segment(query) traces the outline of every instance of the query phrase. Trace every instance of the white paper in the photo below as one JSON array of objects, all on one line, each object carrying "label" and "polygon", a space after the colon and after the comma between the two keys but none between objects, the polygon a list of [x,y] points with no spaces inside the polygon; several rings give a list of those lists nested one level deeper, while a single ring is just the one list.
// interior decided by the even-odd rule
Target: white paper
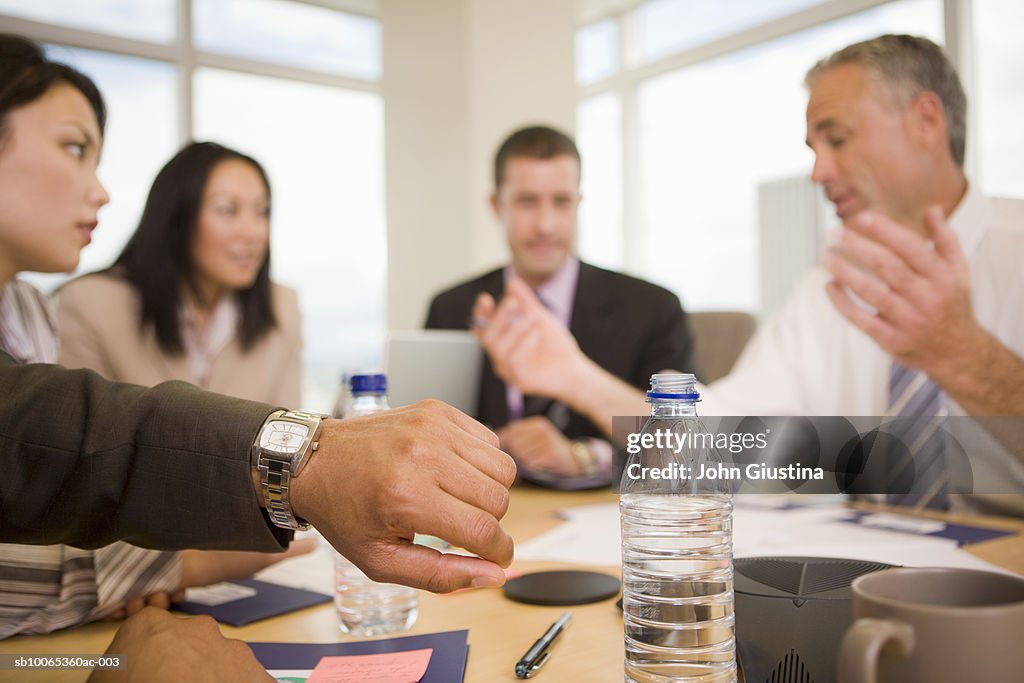
[{"label": "white paper", "polygon": [[208,606],[216,606],[255,596],[258,591],[254,588],[228,582],[223,582],[202,587],[186,588],[184,600]]},{"label": "white paper", "polygon": [[256,574],[255,578],[272,583],[331,595],[335,592],[334,559],[336,552],[317,531],[301,532],[303,537],[317,537],[321,544],[312,552],[277,563]]},{"label": "white paper", "polygon": [[[733,519],[734,557],[771,556],[802,556],[859,559],[908,566],[939,566],[969,568],[1012,573],[978,558],[959,548],[954,540],[919,534],[924,530],[942,530],[929,521],[919,520],[925,526],[896,522],[890,518],[913,519],[888,513],[875,521],[880,527],[865,526],[844,521],[852,517],[853,511],[839,504],[813,505],[793,507],[782,505],[749,505],[745,503],[735,507]],[[552,531],[517,546],[516,558],[526,560],[544,560],[583,564],[620,565],[619,511],[616,503],[567,508],[559,514],[567,521]],[[892,526],[917,529],[918,533],[892,530]]]}]

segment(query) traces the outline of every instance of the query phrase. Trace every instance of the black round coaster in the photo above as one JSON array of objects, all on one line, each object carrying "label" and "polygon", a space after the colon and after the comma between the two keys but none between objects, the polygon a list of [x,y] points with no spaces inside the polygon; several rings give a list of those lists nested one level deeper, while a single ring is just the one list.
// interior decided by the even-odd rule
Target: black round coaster
[{"label": "black round coaster", "polygon": [[503,588],[507,597],[515,601],[531,604],[550,606],[580,605],[596,602],[615,596],[619,592],[620,582],[615,578],[605,574],[587,571],[548,571],[527,574],[507,582]]}]

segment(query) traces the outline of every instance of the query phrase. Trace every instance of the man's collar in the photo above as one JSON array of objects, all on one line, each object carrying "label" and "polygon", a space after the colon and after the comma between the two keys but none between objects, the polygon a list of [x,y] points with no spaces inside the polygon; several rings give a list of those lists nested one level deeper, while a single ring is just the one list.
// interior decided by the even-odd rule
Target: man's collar
[{"label": "man's collar", "polygon": [[965,256],[970,259],[991,220],[992,208],[988,198],[969,183],[964,196],[948,218],[948,223],[958,238]]},{"label": "man's collar", "polygon": [[[543,292],[550,289],[557,289],[564,285],[570,284],[574,285],[578,277],[580,266],[580,259],[574,254],[569,254],[561,267],[557,270],[546,280],[535,288],[531,288],[536,292]],[[520,277],[511,262],[502,269],[502,274],[505,279],[512,277]]]},{"label": "man's collar", "polygon": [[[580,267],[580,262],[577,256],[570,254],[563,265],[547,280],[534,289],[537,296],[554,315],[568,326],[572,315],[573,306]],[[511,263],[503,270],[503,276],[506,280],[516,274]]]}]

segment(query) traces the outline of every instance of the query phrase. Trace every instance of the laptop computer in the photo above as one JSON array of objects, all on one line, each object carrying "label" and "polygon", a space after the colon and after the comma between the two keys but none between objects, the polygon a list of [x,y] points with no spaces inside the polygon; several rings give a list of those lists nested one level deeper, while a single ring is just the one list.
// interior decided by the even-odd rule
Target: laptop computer
[{"label": "laptop computer", "polygon": [[393,407],[408,405],[429,398],[441,400],[471,415],[475,415],[477,408],[483,352],[479,344],[470,332],[453,330],[410,330],[390,332],[388,339],[386,357],[386,368],[389,386],[388,390],[389,404]]}]

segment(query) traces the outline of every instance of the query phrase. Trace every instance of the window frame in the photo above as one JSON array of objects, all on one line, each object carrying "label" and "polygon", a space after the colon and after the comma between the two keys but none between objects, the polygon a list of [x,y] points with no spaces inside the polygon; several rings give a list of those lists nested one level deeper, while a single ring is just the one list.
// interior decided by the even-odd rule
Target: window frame
[{"label": "window frame", "polygon": [[[352,92],[372,94],[381,102],[382,112],[385,104],[380,77],[371,79],[342,75],[306,68],[200,50],[195,47],[192,27],[192,13],[194,0],[175,0],[176,37],[172,42],[164,43],[127,38],[97,31],[30,20],[0,12],[5,32],[20,35],[43,44],[58,45],[127,57],[139,58],[169,64],[176,72],[175,89],[178,127],[176,149],[194,139],[194,93],[196,71],[206,68],[328,87]],[[310,362],[308,343],[303,350],[301,377],[304,406],[327,411],[334,402],[336,387],[334,376],[323,382],[317,361]],[[379,21],[373,0],[287,0],[292,3],[315,6]],[[303,332],[315,320],[315,316],[303,316]],[[383,333],[387,330],[387,316],[383,314]],[[384,187],[384,210],[386,214],[386,187]],[[386,278],[382,294],[386,303]],[[385,222],[385,251],[387,239]]]},{"label": "window frame", "polygon": [[[193,0],[176,0],[176,38],[168,44],[127,38],[90,30],[41,22],[0,13],[7,32],[17,34],[41,42],[166,62],[175,66],[177,71],[178,141],[180,147],[193,138],[193,75],[198,68],[206,67],[309,83],[381,95],[380,80],[338,75],[316,70],[254,59],[220,54],[196,49],[192,28]],[[356,2],[332,2],[328,0],[287,0],[292,3],[310,5],[379,20],[379,18]]]},{"label": "window frame", "polygon": [[[649,237],[641,203],[639,143],[640,139],[638,93],[641,84],[650,79],[747,49],[899,0],[831,0],[752,26],[692,48],[685,49],[646,63],[640,63],[639,37],[634,13],[643,0],[618,4],[612,11],[582,17],[577,28],[610,18],[619,22],[619,71],[606,78],[587,84],[577,84],[577,104],[594,97],[610,93],[617,95],[621,103],[622,184],[622,226],[629,226],[629,230],[620,229],[623,270],[641,274],[645,269],[642,246]],[[969,100],[968,124],[973,127],[975,120],[971,62],[973,33],[971,20],[972,0],[937,0],[942,8],[945,49],[959,72]],[[973,145],[969,145],[964,168],[969,176],[977,176],[977,169]],[[974,138],[974,131],[968,130],[968,138]]]}]

